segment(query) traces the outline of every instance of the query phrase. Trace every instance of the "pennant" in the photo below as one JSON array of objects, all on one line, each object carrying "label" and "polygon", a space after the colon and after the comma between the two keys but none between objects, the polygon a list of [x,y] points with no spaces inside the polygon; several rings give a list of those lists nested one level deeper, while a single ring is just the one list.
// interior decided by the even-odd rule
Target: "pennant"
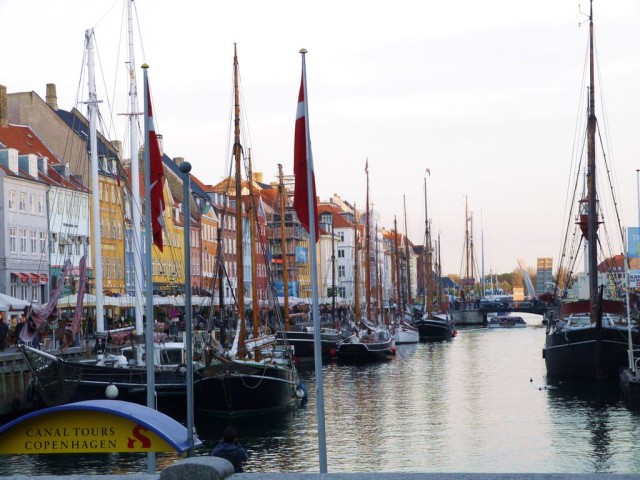
[{"label": "pennant", "polygon": [[145,111],[146,118],[145,127],[147,130],[147,137],[149,154],[150,170],[150,180],[149,178],[151,205],[151,223],[153,244],[161,251],[163,251],[163,238],[162,233],[165,225],[164,220],[165,203],[163,191],[164,183],[164,172],[162,160],[162,155],[154,125],[150,92],[147,74],[144,75],[146,92]]},{"label": "pennant", "polygon": [[[310,144],[307,128],[307,108],[305,94],[305,77],[304,64],[299,94],[295,127],[294,160],[294,174],[295,178],[294,197],[294,208],[301,223],[310,234],[310,217],[313,215],[316,237],[317,242],[319,227],[317,208],[317,201],[315,185],[315,179]],[[313,207],[313,212],[309,212],[309,204],[310,196]],[[311,192],[309,188],[309,172],[311,176]]]}]

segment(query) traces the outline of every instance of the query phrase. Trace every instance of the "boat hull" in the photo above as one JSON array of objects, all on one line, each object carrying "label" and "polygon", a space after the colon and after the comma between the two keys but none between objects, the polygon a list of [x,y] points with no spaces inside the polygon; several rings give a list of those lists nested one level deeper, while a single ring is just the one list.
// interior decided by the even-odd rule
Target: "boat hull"
[{"label": "boat hull", "polygon": [[[37,391],[44,404],[49,407],[80,401],[102,399],[116,399],[146,405],[147,401],[147,374],[145,368],[114,367],[64,360],[58,360],[35,372]],[[155,370],[155,387],[158,409],[164,411],[185,408],[186,392],[186,366],[180,368]]]},{"label": "boat hull", "polygon": [[[603,328],[600,342],[595,328],[586,328],[581,330],[555,332],[547,334],[543,354],[548,376],[563,378],[587,378],[591,379],[604,378],[616,378],[621,368],[628,366],[628,338],[625,330],[617,329]],[[637,351],[637,338],[634,339]]]},{"label": "boat hull", "polygon": [[194,374],[194,401],[196,409],[213,414],[228,415],[247,414],[260,411],[279,410],[295,407],[299,399],[296,393],[298,382],[295,370],[282,365],[254,362],[243,364],[239,362],[233,362],[229,365],[211,365],[197,370]]},{"label": "boat hull", "polygon": [[420,341],[444,341],[451,340],[454,335],[454,329],[452,325],[449,321],[436,319],[425,319],[424,318],[416,320],[415,325],[418,330]]},{"label": "boat hull", "polygon": [[361,342],[350,342],[346,341],[341,343],[338,347],[337,356],[342,359],[358,360],[356,359],[367,360],[376,360],[388,358],[389,356],[393,355],[393,339],[390,339],[383,342],[373,342],[369,343]]},{"label": "boat hull", "polygon": [[419,332],[414,328],[408,328],[401,326],[397,326],[395,333],[395,345],[404,344],[419,343]]},{"label": "boat hull", "polygon": [[[282,339],[286,339],[287,343],[294,347],[294,357],[298,359],[314,359],[315,343],[313,331],[290,331],[286,332],[278,331],[277,338]],[[341,339],[341,333],[335,330],[335,333],[325,333],[321,332],[321,354],[323,359],[328,359],[336,356],[338,345]]]}]

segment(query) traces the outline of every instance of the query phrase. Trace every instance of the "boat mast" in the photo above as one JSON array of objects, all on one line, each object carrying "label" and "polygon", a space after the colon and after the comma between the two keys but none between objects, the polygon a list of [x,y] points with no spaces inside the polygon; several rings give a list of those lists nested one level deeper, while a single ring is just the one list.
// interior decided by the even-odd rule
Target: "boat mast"
[{"label": "boat mast", "polygon": [[[136,118],[138,114],[137,95],[137,86],[135,70],[132,11],[133,0],[128,0],[127,5],[127,18],[129,55],[128,62],[129,84],[129,131],[131,174],[131,188],[132,200],[131,204],[133,240],[131,245],[141,250],[133,253],[134,282],[135,312],[135,319],[136,331],[140,335],[144,330],[143,311],[141,307],[144,303],[142,298],[143,278],[141,251],[142,241],[141,237],[140,190],[139,160],[138,153],[138,131]],[[153,291],[151,278],[149,281],[147,295],[152,295]],[[142,362],[142,351],[138,348],[138,363]]]},{"label": "boat mast", "polygon": [[395,273],[396,271],[395,279],[396,293],[397,297],[396,304],[396,312],[398,316],[401,316],[401,313],[397,311],[403,306],[403,302],[401,300],[401,283],[399,251],[398,236],[397,223],[396,216],[394,216],[394,247],[395,257],[394,261],[395,265]]},{"label": "boat mast", "polygon": [[236,209],[235,213],[236,227],[236,267],[237,289],[238,317],[239,340],[238,343],[238,357],[245,357],[245,318],[244,293],[243,239],[242,218],[243,211],[241,198],[242,194],[241,169],[242,165],[242,149],[240,141],[240,108],[239,95],[237,45],[234,43],[234,62],[233,66],[234,76],[234,148],[235,170],[235,191]]},{"label": "boat mast", "polygon": [[[251,150],[249,147],[248,151],[249,155],[248,162],[249,194],[249,207],[248,215],[250,231],[250,247],[251,269],[252,303],[252,312],[253,334],[254,338],[257,338],[259,334],[259,305],[257,279],[257,257],[256,252],[258,239],[256,229],[257,220],[256,209],[256,205],[253,188],[253,174],[252,165]],[[259,350],[256,342],[256,348],[254,358],[258,360]]]},{"label": "boat mast", "polygon": [[404,306],[406,311],[407,304],[412,304],[411,289],[410,262],[410,253],[408,235],[408,228],[406,212],[406,197],[407,196],[403,195],[404,213],[404,235],[405,251],[406,261],[407,283],[407,288],[406,303]]},{"label": "boat mast", "polygon": [[289,306],[288,275],[288,267],[287,248],[285,224],[285,212],[286,192],[284,186],[284,180],[282,164],[278,164],[278,171],[279,181],[278,188],[280,199],[280,211],[281,243],[283,289],[284,301],[284,323],[286,332],[290,330],[289,317]]},{"label": "boat mast", "polygon": [[438,259],[437,264],[438,264],[437,273],[437,283],[438,299],[439,311],[442,312],[444,311],[443,305],[442,284],[442,275],[441,252],[441,243],[440,234],[438,234],[437,247],[437,255]]},{"label": "boat mast", "polygon": [[360,305],[359,282],[359,263],[358,259],[359,253],[358,228],[357,211],[354,203],[354,246],[355,244],[354,253],[354,300],[355,320],[357,326],[360,320]]},{"label": "boat mast", "polygon": [[468,197],[465,197],[465,232],[464,257],[465,261],[464,278],[464,282],[462,286],[463,293],[466,291],[465,303],[468,301],[468,296],[469,292],[468,287],[468,283],[470,276],[469,268],[470,262],[470,242],[469,225],[468,202]]},{"label": "boat mast", "polygon": [[[98,104],[95,80],[95,70],[93,38],[94,34],[93,29],[88,29],[85,33],[87,56],[89,100],[86,101],[89,114],[89,143],[91,170],[91,182],[92,192],[99,192],[99,179],[97,133],[97,114]],[[94,251],[94,272],[96,304],[96,332],[101,334],[105,332],[104,316],[103,277],[102,252],[102,245],[100,231],[100,204],[98,196],[94,195],[92,203],[92,223],[93,227],[92,244]]]},{"label": "boat mast", "polygon": [[587,125],[588,129],[588,155],[587,178],[588,210],[588,229],[587,233],[588,247],[589,275],[590,310],[591,323],[598,324],[598,281],[597,258],[597,206],[596,183],[595,138],[596,127],[595,104],[595,97],[593,32],[592,0],[590,4],[589,27],[589,54],[590,76],[588,121]]},{"label": "boat mast", "polygon": [[370,219],[369,196],[369,181],[368,158],[365,169],[366,175],[366,214],[365,237],[365,281],[366,307],[366,314],[368,319],[371,319],[371,308],[370,310],[371,292],[370,263],[371,263],[370,246]]},{"label": "boat mast", "polygon": [[424,310],[427,315],[427,318],[430,318],[432,302],[431,283],[432,276],[431,255],[431,240],[429,228],[427,201],[427,183],[425,175],[424,184],[424,194],[425,216],[425,244],[424,248],[425,270],[425,301],[426,305]]},{"label": "boat mast", "polygon": [[226,329],[227,329],[224,305],[224,285],[223,280],[224,276],[223,261],[223,245],[222,241],[223,223],[224,217],[227,213],[225,209],[227,205],[223,202],[222,212],[220,219],[219,226],[217,230],[217,243],[218,247],[217,258],[218,286],[219,309],[220,313],[220,343],[223,349],[227,349],[226,340]]}]

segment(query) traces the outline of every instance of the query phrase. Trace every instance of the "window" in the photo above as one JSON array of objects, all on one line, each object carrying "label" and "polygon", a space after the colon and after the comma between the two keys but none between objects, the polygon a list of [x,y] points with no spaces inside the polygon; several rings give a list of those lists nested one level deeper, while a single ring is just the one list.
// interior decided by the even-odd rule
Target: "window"
[{"label": "window", "polygon": [[31,230],[30,233],[30,239],[31,253],[35,255],[38,251],[37,246],[37,233],[35,230]]},{"label": "window", "polygon": [[46,252],[46,240],[47,232],[43,231],[39,232],[40,252],[41,254],[45,254]]},{"label": "window", "polygon": [[10,291],[10,295],[17,298],[18,290],[17,276],[13,275],[11,277]]},{"label": "window", "polygon": [[[21,230],[20,228],[20,253],[27,253],[27,229],[22,228]],[[22,297],[25,298],[27,297]]]},{"label": "window", "polygon": [[11,210],[15,210],[16,208],[16,192],[14,191],[10,191],[9,194],[8,204],[8,208]]},{"label": "window", "polygon": [[345,276],[345,266],[343,265],[339,265],[338,268],[338,277],[340,278],[344,278]]},{"label": "window", "polygon": [[106,278],[109,279],[111,278],[111,268],[110,257],[106,257],[106,263],[105,267]]},{"label": "window", "polygon": [[339,249],[338,252],[338,258],[343,258],[345,257],[345,253],[344,249]]},{"label": "window", "polygon": [[45,200],[44,196],[40,196],[38,197],[37,208],[37,213],[40,215],[44,215],[45,211]]},{"label": "window", "polygon": [[30,197],[30,206],[29,204],[31,214],[35,214],[36,212],[36,196],[35,194],[31,194]]},{"label": "window", "polygon": [[9,231],[10,233],[10,252],[12,253],[16,253],[17,251],[17,228],[15,227],[10,227]]},{"label": "window", "polygon": [[336,232],[338,233],[339,241],[340,242],[344,242],[344,232],[340,231],[341,232]]},{"label": "window", "polygon": [[26,212],[27,196],[28,195],[24,192],[21,192],[19,196],[19,210],[22,212]]}]

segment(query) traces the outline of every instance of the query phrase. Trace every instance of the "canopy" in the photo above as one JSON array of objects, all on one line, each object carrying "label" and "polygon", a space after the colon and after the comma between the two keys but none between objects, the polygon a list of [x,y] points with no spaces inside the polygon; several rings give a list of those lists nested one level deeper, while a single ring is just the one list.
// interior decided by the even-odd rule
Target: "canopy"
[{"label": "canopy", "polygon": [[20,311],[27,307],[31,305],[31,302],[13,297],[3,293],[0,293],[0,311]]}]

